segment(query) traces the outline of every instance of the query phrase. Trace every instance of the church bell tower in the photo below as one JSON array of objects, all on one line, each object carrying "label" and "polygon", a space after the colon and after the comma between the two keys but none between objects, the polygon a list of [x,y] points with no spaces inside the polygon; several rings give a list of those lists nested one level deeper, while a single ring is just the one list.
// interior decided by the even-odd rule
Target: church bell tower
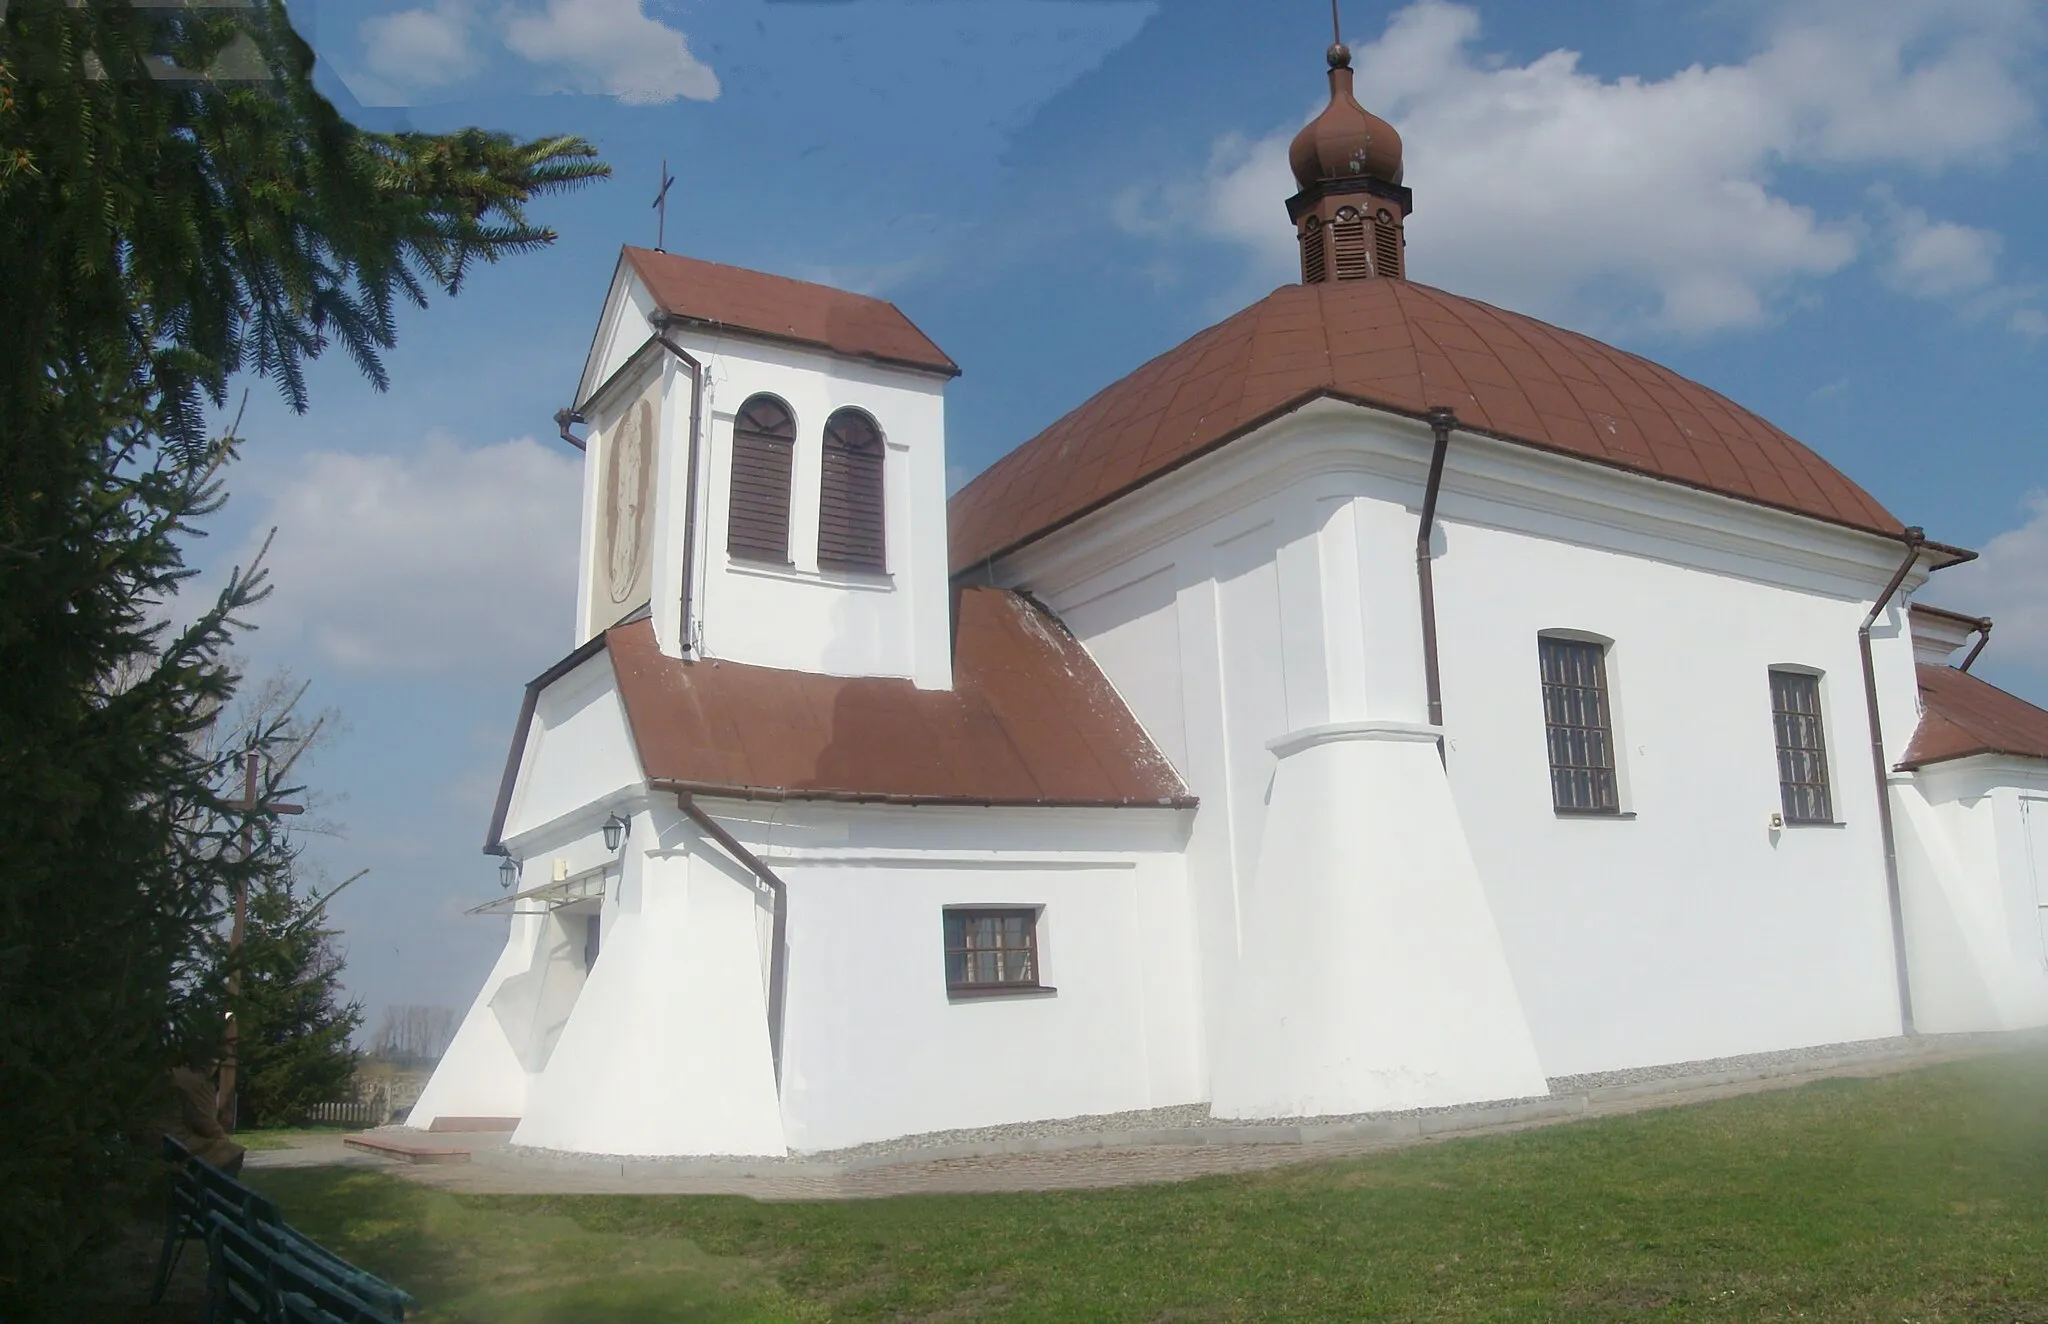
[{"label": "church bell tower", "polygon": [[1405,221],[1412,209],[1412,193],[1402,185],[1402,140],[1390,124],[1362,108],[1354,97],[1350,50],[1339,41],[1328,49],[1330,102],[1317,118],[1303,128],[1290,145],[1289,160],[1300,191],[1287,201],[1288,213],[1297,230],[1304,284],[1383,277],[1402,278],[1405,273]]}]

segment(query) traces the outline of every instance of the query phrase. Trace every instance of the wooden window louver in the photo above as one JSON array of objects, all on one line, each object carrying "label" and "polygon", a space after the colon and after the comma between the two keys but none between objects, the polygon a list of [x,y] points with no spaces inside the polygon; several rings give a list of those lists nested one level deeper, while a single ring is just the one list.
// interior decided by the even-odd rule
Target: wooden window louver
[{"label": "wooden window louver", "polygon": [[1324,225],[1320,217],[1310,216],[1304,221],[1300,235],[1303,280],[1305,284],[1323,283],[1327,278],[1326,255],[1326,243]]},{"label": "wooden window louver", "polygon": [[1772,669],[1770,679],[1784,819],[1790,823],[1832,823],[1832,809],[1818,676],[1809,673]]},{"label": "wooden window louver", "polygon": [[822,462],[818,555],[820,567],[876,573],[886,570],[884,507],[884,444],[874,420],[858,409],[841,409],[830,416],[825,427]]},{"label": "wooden window louver", "polygon": [[1402,234],[1391,212],[1382,209],[1375,218],[1374,237],[1377,270],[1380,275],[1388,277],[1398,277],[1402,275]]},{"label": "wooden window louver", "polygon": [[1331,245],[1333,250],[1335,279],[1342,280],[1367,278],[1373,274],[1372,259],[1364,216],[1353,208],[1346,207],[1339,210],[1331,229]]},{"label": "wooden window louver", "polygon": [[1541,635],[1539,645],[1542,690],[1554,808],[1561,813],[1619,814],[1618,784],[1603,644]]},{"label": "wooden window louver", "polygon": [[789,564],[789,524],[795,431],[794,417],[788,406],[773,396],[757,395],[746,400],[735,417],[727,550],[735,557]]}]

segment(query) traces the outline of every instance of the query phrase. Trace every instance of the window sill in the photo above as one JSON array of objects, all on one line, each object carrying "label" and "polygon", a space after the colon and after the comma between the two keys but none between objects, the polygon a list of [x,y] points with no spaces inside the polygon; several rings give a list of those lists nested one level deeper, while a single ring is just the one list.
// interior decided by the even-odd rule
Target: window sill
[{"label": "window sill", "polygon": [[1559,819],[1582,820],[1610,820],[1633,821],[1638,817],[1635,811],[1576,810],[1553,807],[1554,816]]},{"label": "window sill", "polygon": [[1810,829],[1844,829],[1849,825],[1842,821],[1823,821],[1817,820],[1801,821],[1788,819],[1782,825],[1781,830]]},{"label": "window sill", "polygon": [[751,560],[728,553],[727,568],[731,573],[790,582],[862,591],[885,592],[894,591],[894,576],[884,572],[855,572],[826,567],[815,571],[798,568],[794,564]]},{"label": "window sill", "polygon": [[978,986],[947,986],[948,1001],[976,1001],[994,998],[1027,998],[1056,995],[1057,987],[1041,985],[1023,986],[982,985]]}]

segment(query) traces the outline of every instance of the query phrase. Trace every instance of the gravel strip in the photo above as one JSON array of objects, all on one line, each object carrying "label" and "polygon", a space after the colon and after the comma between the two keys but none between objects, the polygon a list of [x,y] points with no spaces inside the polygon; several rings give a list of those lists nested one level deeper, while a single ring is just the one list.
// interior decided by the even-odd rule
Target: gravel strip
[{"label": "gravel strip", "polygon": [[1916,1046],[1924,1042],[1902,1037],[1891,1037],[1649,1066],[1554,1077],[1548,1081],[1553,1094],[1585,1093],[1600,1089],[1702,1075],[1822,1064],[1830,1061],[1874,1059],[1914,1051]]},{"label": "gravel strip", "polygon": [[1393,1111],[1260,1119],[1214,1119],[1207,1103],[922,1133],[836,1149],[792,1152],[788,1155],[719,1159],[704,1157],[626,1157],[550,1150],[509,1144],[498,1153],[508,1160],[577,1161],[650,1168],[715,1165],[838,1164],[899,1156],[912,1163],[920,1152],[965,1147],[998,1153],[1021,1143],[1082,1136],[1278,1127],[1313,1129],[1421,1117],[1480,1108],[1501,1109],[1624,1086],[1732,1073],[1769,1073],[1924,1053],[1931,1049],[2011,1042],[2011,1035],[1987,1034],[1884,1038],[1549,1078],[1550,1095]]}]

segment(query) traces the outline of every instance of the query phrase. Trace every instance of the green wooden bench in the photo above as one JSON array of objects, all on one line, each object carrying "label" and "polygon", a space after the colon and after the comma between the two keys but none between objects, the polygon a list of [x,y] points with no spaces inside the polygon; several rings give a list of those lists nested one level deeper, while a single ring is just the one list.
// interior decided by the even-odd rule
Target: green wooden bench
[{"label": "green wooden bench", "polygon": [[[388,1299],[393,1294],[410,1302],[394,1289],[350,1267],[347,1282],[331,1271],[333,1256],[296,1234],[279,1235],[279,1229],[262,1225],[245,1226],[223,1212],[208,1213],[205,1230],[209,1256],[208,1324],[403,1324],[403,1308]],[[295,1252],[307,1249],[318,1253],[310,1258]]]},{"label": "green wooden bench", "polygon": [[352,1265],[284,1221],[276,1203],[189,1152],[181,1143],[166,1135],[163,1155],[177,1166],[170,1183],[167,1228],[152,1302],[159,1301],[186,1242],[205,1240],[209,1256],[207,1324],[401,1324],[414,1299],[400,1289]]}]

